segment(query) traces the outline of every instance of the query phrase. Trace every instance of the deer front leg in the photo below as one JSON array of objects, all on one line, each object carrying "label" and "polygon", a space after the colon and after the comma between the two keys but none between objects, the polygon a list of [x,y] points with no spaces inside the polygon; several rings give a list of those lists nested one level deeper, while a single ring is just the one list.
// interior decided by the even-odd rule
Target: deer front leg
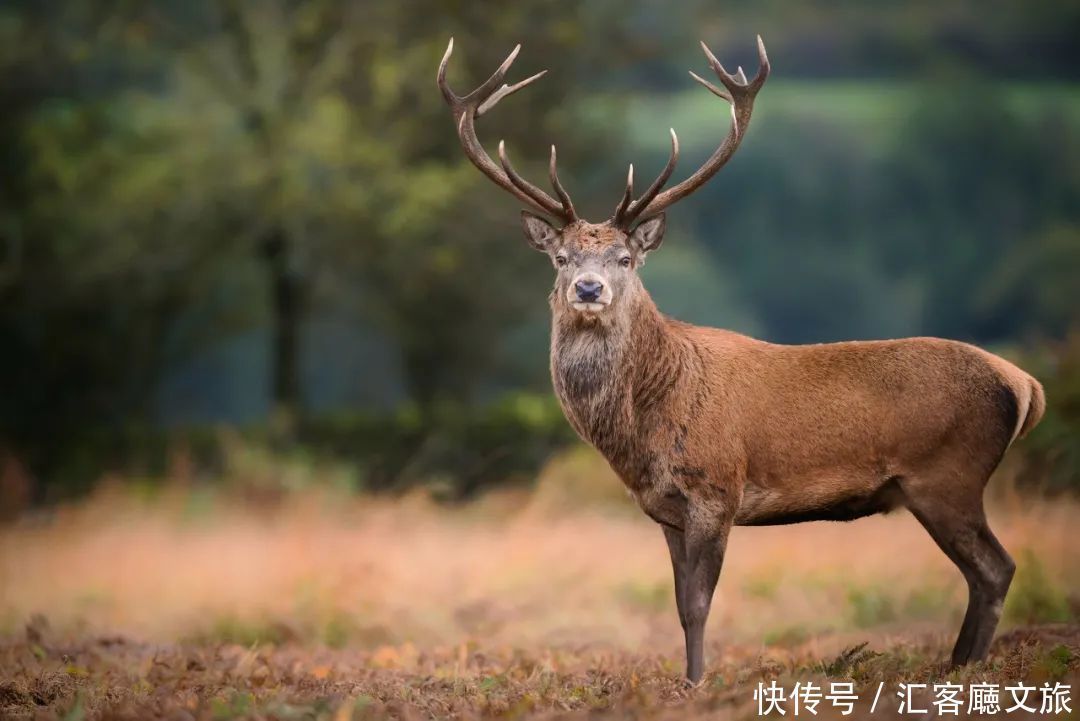
[{"label": "deer front leg", "polygon": [[674,586],[677,610],[681,626],[685,634],[687,626],[685,599],[686,570],[687,562],[683,531],[667,525],[662,525],[665,538],[668,547],[673,569]]},{"label": "deer front leg", "polygon": [[720,573],[732,519],[730,513],[721,516],[698,509],[690,508],[684,535],[685,557],[685,578],[683,608],[687,663],[687,681],[694,686],[701,681],[704,673],[704,632],[714,592]]}]

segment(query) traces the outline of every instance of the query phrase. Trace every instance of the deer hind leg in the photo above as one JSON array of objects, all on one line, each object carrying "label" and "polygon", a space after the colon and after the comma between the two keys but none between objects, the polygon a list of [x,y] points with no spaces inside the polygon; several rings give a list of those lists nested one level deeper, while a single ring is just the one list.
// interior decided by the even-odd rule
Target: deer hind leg
[{"label": "deer hind leg", "polygon": [[945,503],[935,494],[923,494],[905,489],[907,506],[941,549],[957,566],[967,581],[969,592],[968,607],[952,655],[952,664],[956,666],[985,659],[1002,612],[1003,603],[1015,570],[1015,563],[997,540],[987,524],[982,502],[982,486],[965,504],[952,499]]}]

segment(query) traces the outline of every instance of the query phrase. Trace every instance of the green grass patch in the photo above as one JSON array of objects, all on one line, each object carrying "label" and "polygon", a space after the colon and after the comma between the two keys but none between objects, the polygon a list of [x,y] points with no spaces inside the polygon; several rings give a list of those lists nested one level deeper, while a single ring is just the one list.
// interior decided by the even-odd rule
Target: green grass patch
[{"label": "green grass patch", "polygon": [[764,574],[749,579],[744,583],[743,588],[744,592],[749,596],[756,599],[765,600],[771,600],[775,598],[779,587],[779,574]]},{"label": "green grass patch", "polygon": [[892,593],[892,589],[873,586],[853,586],[848,589],[847,596],[849,618],[856,628],[870,628],[897,622],[917,620],[926,620],[944,622],[951,620],[959,614],[949,589],[937,586],[916,587],[905,594]]},{"label": "green grass patch", "polygon": [[867,650],[868,643],[864,642],[846,649],[833,659],[822,663],[811,670],[821,673],[830,678],[843,678],[854,677],[857,669],[881,655],[873,651]]},{"label": "green grass patch", "polygon": [[248,692],[235,692],[227,698],[216,698],[211,701],[211,712],[215,721],[223,721],[246,716],[255,710],[256,703],[254,695]]},{"label": "green grass patch", "polygon": [[228,643],[244,646],[278,645],[295,638],[296,633],[280,622],[269,619],[245,619],[229,614],[217,618],[204,630],[195,634],[189,640],[201,644]]},{"label": "green grass patch", "polygon": [[903,618],[922,620],[944,620],[953,615],[955,610],[949,593],[945,588],[931,586],[927,586],[913,590],[903,603],[902,612]]},{"label": "green grass patch", "polygon": [[767,646],[774,646],[784,648],[789,648],[798,646],[807,641],[812,634],[812,631],[804,625],[794,625],[792,626],[784,626],[767,630],[764,634],[762,640],[763,644]]},{"label": "green grass patch", "polygon": [[674,605],[674,596],[672,587],[666,583],[654,583],[634,582],[621,585],[616,592],[620,601],[634,609],[651,612],[663,611]]},{"label": "green grass patch", "polygon": [[850,588],[848,594],[848,601],[853,623],[860,628],[868,628],[896,621],[899,617],[895,599],[883,590],[874,587]]},{"label": "green grass patch", "polygon": [[1065,591],[1050,577],[1040,559],[1030,549],[1026,549],[1023,553],[1005,603],[1004,614],[1005,621],[1018,624],[1068,622],[1073,616]]},{"label": "green grass patch", "polygon": [[1035,662],[1033,670],[1037,675],[1045,677],[1051,681],[1058,681],[1064,678],[1070,668],[1070,664],[1076,657],[1073,651],[1067,646],[1063,644],[1059,644],[1043,655]]}]

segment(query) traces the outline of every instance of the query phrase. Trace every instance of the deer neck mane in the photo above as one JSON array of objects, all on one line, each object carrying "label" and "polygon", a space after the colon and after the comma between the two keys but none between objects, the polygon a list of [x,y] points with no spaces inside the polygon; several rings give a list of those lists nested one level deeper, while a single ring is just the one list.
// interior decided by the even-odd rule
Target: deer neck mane
[{"label": "deer neck mane", "polygon": [[618,307],[612,308],[609,315],[586,317],[572,310],[558,294],[552,294],[551,368],[554,387],[568,420],[580,436],[598,448],[616,468],[629,462],[642,438],[641,427],[648,423],[651,412],[663,407],[666,397],[687,367],[686,357],[693,351],[673,330],[672,323],[661,314],[645,289],[639,285]]}]

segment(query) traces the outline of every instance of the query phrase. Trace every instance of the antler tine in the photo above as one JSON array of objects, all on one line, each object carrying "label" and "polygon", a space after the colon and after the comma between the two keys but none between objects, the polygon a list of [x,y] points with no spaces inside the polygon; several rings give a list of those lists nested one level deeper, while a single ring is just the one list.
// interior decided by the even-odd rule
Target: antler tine
[{"label": "antler tine", "polygon": [[759,68],[753,79],[748,81],[742,67],[737,67],[735,74],[728,73],[703,41],[701,46],[707,60],[723,87],[718,86],[690,71],[691,76],[715,95],[729,102],[731,106],[731,125],[727,135],[706,162],[688,178],[674,186],[658,194],[646,205],[642,203],[635,204],[632,209],[634,217],[647,217],[659,214],[676,202],[697,190],[716,174],[728,161],[737,149],[748,128],[756,95],[767,79],[771,69],[761,35],[757,39]]},{"label": "antler tine", "polygon": [[449,87],[446,78],[448,63],[453,51],[454,40],[451,36],[446,50],[439,65],[437,75],[437,83],[447,104],[454,108],[460,104],[461,100]]},{"label": "antler tine", "polygon": [[521,49],[520,43],[518,43],[503,62],[487,80],[465,98],[466,101],[471,101],[477,98],[481,103],[492,94],[503,80],[507,72],[513,63]]},{"label": "antler tine", "polygon": [[501,100],[525,87],[545,75],[548,71],[545,69],[524,80],[512,85],[505,84],[480,104],[476,113],[476,117],[480,117],[490,110]]},{"label": "antler tine", "polygon": [[574,222],[578,218],[574,207],[571,198],[562,185],[557,174],[557,159],[556,146],[553,144],[551,148],[549,167],[549,173],[550,181],[563,206],[568,222]]},{"label": "antler tine", "polygon": [[754,89],[755,94],[763,86],[771,71],[771,67],[763,40],[760,34],[756,36],[759,59],[759,69],[754,79],[750,84]]},{"label": "antler tine", "polygon": [[546,201],[551,199],[539,188],[523,178],[512,166],[505,148],[505,142],[500,140],[498,148],[498,155],[503,169],[507,176],[515,186],[528,195],[539,205],[544,205]]},{"label": "antler tine", "polygon": [[732,84],[741,85],[735,75],[729,74],[720,62],[710,50],[703,40],[700,44],[708,63],[714,72],[725,86],[729,88]]},{"label": "antler tine", "polygon": [[740,89],[753,88],[754,94],[763,85],[770,71],[770,67],[764,44],[759,34],[757,40],[757,46],[759,57],[759,70],[752,82],[748,82],[742,67],[738,66],[734,74],[728,73],[705,43],[701,41],[701,46],[710,66],[728,90],[734,93]]},{"label": "antler tine", "polygon": [[525,180],[512,168],[506,155],[504,145],[500,142],[500,159],[502,167],[493,160],[484,149],[476,134],[474,120],[490,110],[502,99],[524,88],[544,75],[543,71],[512,85],[503,83],[503,79],[520,51],[520,44],[516,46],[491,76],[476,89],[464,96],[459,96],[452,91],[446,79],[448,66],[455,45],[451,38],[439,65],[437,75],[437,84],[454,117],[460,142],[467,157],[482,172],[498,185],[512,194],[530,208],[569,222],[573,219],[572,206],[557,201],[546,193]]},{"label": "antler tine", "polygon": [[727,76],[727,72],[719,61],[711,51],[704,41],[698,41],[705,55],[708,63],[715,73],[719,75]]},{"label": "antler tine", "polygon": [[625,191],[622,199],[616,209],[612,222],[615,226],[620,227],[624,225],[624,221],[633,196],[634,169],[632,162],[629,166]]},{"label": "antler tine", "polygon": [[735,103],[730,93],[725,89],[719,87],[701,77],[692,71],[689,71],[690,76],[696,81],[705,87],[715,95],[724,99],[730,103]]},{"label": "antler tine", "polygon": [[448,64],[453,52],[454,40],[452,36],[438,68],[437,81],[447,103],[454,107],[474,104],[478,106],[476,112],[478,117],[495,105],[500,99],[524,87],[545,74],[546,70],[516,84],[512,87],[505,85],[496,91],[495,89],[502,81],[520,51],[521,45],[517,44],[504,61],[484,83],[466,96],[458,96],[450,89],[446,79]]},{"label": "antler tine", "polygon": [[679,157],[679,142],[675,129],[669,129],[671,140],[671,150],[668,162],[654,181],[638,200],[634,201],[627,210],[622,220],[624,226],[627,227],[635,221],[641,213],[657,195],[673,173]]}]

